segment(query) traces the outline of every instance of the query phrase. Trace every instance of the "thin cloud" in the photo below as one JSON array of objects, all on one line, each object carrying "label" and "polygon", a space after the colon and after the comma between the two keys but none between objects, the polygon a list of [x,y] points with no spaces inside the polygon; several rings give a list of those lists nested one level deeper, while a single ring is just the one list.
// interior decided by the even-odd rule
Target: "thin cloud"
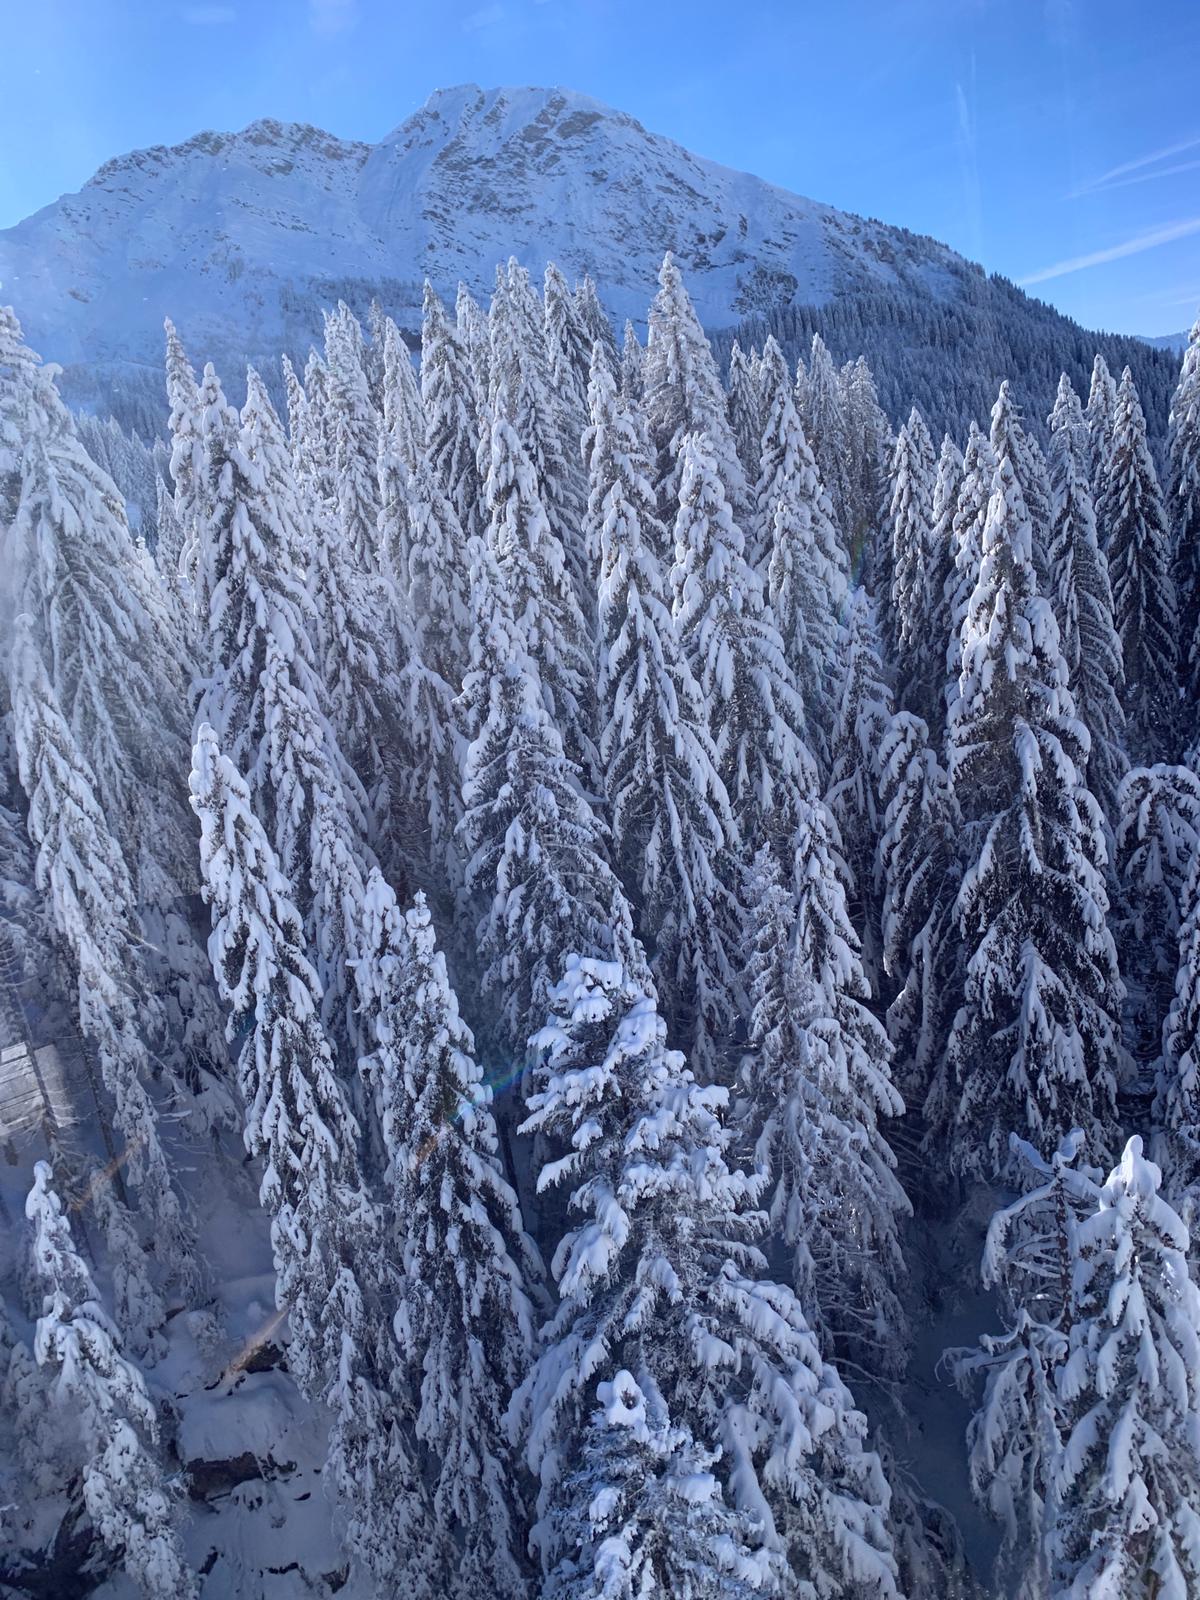
[{"label": "thin cloud", "polygon": [[192,26],[215,26],[228,24],[236,21],[237,13],[233,6],[217,4],[205,5],[185,6],[180,13],[183,21]]},{"label": "thin cloud", "polygon": [[1018,280],[1022,286],[1040,283],[1138,254],[1200,232],[1200,217],[1195,217],[1140,234],[1113,246],[1048,266]]},{"label": "thin cloud", "polygon": [[1076,187],[1069,197],[1075,198],[1110,188],[1121,187],[1170,175],[1174,172],[1189,170],[1198,163],[1187,163],[1177,167],[1163,168],[1159,164],[1200,147],[1200,136],[1193,136],[1112,168],[1106,172]]},{"label": "thin cloud", "polygon": [[1177,163],[1153,170],[1138,173],[1106,183],[1101,190],[1088,189],[1075,191],[1073,198],[1085,193],[1106,192],[1125,187],[1142,184],[1178,174],[1200,169],[1200,158]]}]

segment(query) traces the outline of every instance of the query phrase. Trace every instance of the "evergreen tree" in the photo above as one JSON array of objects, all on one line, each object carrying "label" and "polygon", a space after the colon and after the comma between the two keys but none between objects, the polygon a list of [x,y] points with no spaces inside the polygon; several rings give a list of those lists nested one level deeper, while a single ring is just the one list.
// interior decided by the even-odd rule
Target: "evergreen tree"
[{"label": "evergreen tree", "polygon": [[47,1162],[38,1161],[25,1209],[32,1231],[32,1257],[43,1296],[34,1345],[38,1365],[54,1373],[48,1388],[52,1404],[71,1419],[71,1430],[78,1438],[84,1505],[96,1533],[148,1600],[192,1600],[199,1593],[196,1578],[185,1562],[180,1543],[174,1490],[151,1450],[158,1438],[158,1418],[141,1373],[123,1354],[119,1332],[105,1312],[88,1268],[77,1251]]},{"label": "evergreen tree", "polygon": [[826,801],[833,822],[837,854],[851,902],[853,921],[872,987],[878,988],[880,973],[880,885],[877,879],[875,855],[882,819],[878,798],[880,746],[893,714],[892,694],[883,673],[874,608],[867,590],[859,588],[851,594],[844,645],[839,665],[841,696],[833,731]]},{"label": "evergreen tree", "polygon": [[[1102,491],[1105,466],[1110,453],[1112,433],[1116,410],[1117,387],[1103,356],[1097,353],[1094,358],[1088,399],[1085,416],[1089,439],[1089,474],[1094,498],[1098,501]],[[1102,527],[1100,533],[1103,541],[1107,530]]]},{"label": "evergreen tree", "polygon": [[554,532],[539,493],[537,475],[514,427],[506,418],[502,395],[492,427],[485,501],[489,515],[488,542],[506,589],[514,622],[522,634],[523,645],[536,668],[548,715],[558,724],[572,760],[589,772],[595,766],[591,710],[587,702],[591,676],[588,654],[589,632],[567,570],[562,543]]},{"label": "evergreen tree", "polygon": [[427,425],[428,463],[441,490],[451,504],[467,540],[481,535],[486,525],[482,485],[476,461],[477,418],[473,378],[467,351],[429,282],[425,282],[422,335],[421,390]]},{"label": "evergreen tree", "polygon": [[845,417],[843,413],[844,399],[840,377],[820,333],[813,335],[801,420],[816,463],[819,477],[829,498],[834,523],[844,553],[848,548],[848,529],[852,516],[852,491],[850,475],[850,455]]},{"label": "evergreen tree", "polygon": [[1117,793],[1115,861],[1120,891],[1122,968],[1139,979],[1131,994],[1127,1032],[1135,1061],[1143,1070],[1157,1062],[1162,1046],[1162,1027],[1175,991],[1183,927],[1190,913],[1190,884],[1200,852],[1200,781],[1188,767],[1162,765],[1129,770]]},{"label": "evergreen tree", "polygon": [[884,611],[884,632],[891,658],[895,661],[898,682],[914,690],[922,681],[923,654],[930,641],[931,556],[936,462],[929,432],[919,411],[914,407],[907,422],[899,430],[890,465],[892,488],[890,519],[892,539],[890,603]]},{"label": "evergreen tree", "polygon": [[344,303],[340,303],[335,313],[326,315],[325,340],[325,363],[328,375],[327,396],[329,437],[334,478],[337,523],[344,544],[362,570],[376,573],[381,567],[376,533],[379,514],[378,464],[380,419],[372,402],[364,366],[361,329]]},{"label": "evergreen tree", "polygon": [[719,1044],[728,1034],[738,988],[731,959],[737,943],[738,913],[732,889],[735,825],[707,727],[701,693],[681,649],[665,596],[665,577],[659,555],[666,538],[655,512],[649,447],[643,426],[619,393],[600,346],[596,346],[589,395],[591,404],[589,526],[600,550],[599,629],[599,754],[614,843],[614,860],[641,925],[653,938],[652,970],[670,1016],[706,1077],[714,1072]]},{"label": "evergreen tree", "polygon": [[541,1058],[525,1132],[546,1134],[564,1154],[543,1167],[538,1187],[569,1183],[577,1224],[562,1238],[553,1261],[561,1299],[536,1363],[515,1397],[511,1413],[541,1487],[534,1541],[547,1574],[579,1543],[562,1511],[567,1462],[587,1459],[587,1397],[598,1364],[645,1374],[638,1384],[672,1394],[676,1418],[705,1452],[721,1448],[718,1478],[761,1565],[757,1589],[766,1594],[894,1595],[897,1575],[886,1525],[888,1490],[877,1459],[864,1446],[865,1425],[835,1370],[824,1362],[793,1293],[759,1277],[765,1264],[752,1242],[762,1220],[749,1209],[760,1184],[726,1164],[725,1090],[697,1085],[679,1053],[666,1049],[664,1024],[643,988],[615,963],[571,956],[551,996],[551,1020],[533,1040]]},{"label": "evergreen tree", "polygon": [[[1169,484],[1167,501],[1174,528],[1174,578],[1179,614],[1180,658],[1186,702],[1193,706],[1200,688],[1200,317],[1192,329],[1171,404],[1169,423]],[[1195,716],[1190,719],[1190,727],[1195,727]]]},{"label": "evergreen tree", "polygon": [[1067,1355],[1060,1382],[1063,1444],[1055,1465],[1050,1592],[1063,1600],[1110,1595],[1184,1598],[1200,1587],[1200,1293],[1188,1276],[1188,1231],[1159,1193],[1161,1173],[1142,1154],[1142,1139],[1134,1137],[1100,1193],[1098,1209],[1079,1224]]},{"label": "evergreen tree", "polygon": [[873,376],[865,358],[859,357],[842,375],[843,390],[842,413],[846,443],[850,495],[847,525],[844,529],[852,572],[874,593],[891,593],[890,537],[885,561],[880,542],[890,498],[888,466],[893,444],[889,424],[880,406]]},{"label": "evergreen tree", "polygon": [[594,341],[597,335],[585,327],[561,270],[552,261],[545,267],[543,292],[545,348],[549,382],[563,410],[564,422],[577,442],[583,430],[587,410],[586,391]]},{"label": "evergreen tree", "polygon": [[964,455],[963,472],[951,525],[953,568],[946,580],[944,597],[950,632],[946,647],[946,704],[948,725],[953,704],[959,693],[959,680],[962,668],[962,629],[979,576],[982,557],[982,542],[996,465],[988,437],[972,421]]},{"label": "evergreen tree", "polygon": [[705,433],[713,469],[735,519],[747,509],[748,491],[714,358],[671,252],[666,253],[659,275],[660,288],[650,309],[648,338],[642,373],[644,411],[656,457],[655,484],[660,516],[669,524],[682,500],[685,444],[690,435]]},{"label": "evergreen tree", "polygon": [[1115,626],[1121,644],[1124,668],[1124,706],[1133,750],[1152,756],[1168,753],[1176,720],[1176,685],[1179,643],[1176,597],[1170,572],[1171,539],[1152,456],[1146,439],[1145,422],[1130,370],[1126,367],[1118,389],[1109,450],[1103,466],[1096,508],[1097,522],[1110,568]]},{"label": "evergreen tree", "polygon": [[761,464],[761,451],[764,428],[763,397],[760,382],[759,356],[753,350],[747,357],[735,339],[730,353],[728,379],[728,414],[737,450],[748,484],[753,484],[758,480]]},{"label": "evergreen tree", "polygon": [[1200,906],[1196,889],[1200,879],[1193,869],[1187,889],[1190,898],[1178,937],[1178,967],[1174,995],[1164,1021],[1161,1058],[1158,1064],[1153,1120],[1157,1133],[1154,1150],[1165,1176],[1167,1193],[1191,1226],[1197,1212],[1197,1198],[1200,1193]]},{"label": "evergreen tree", "polygon": [[1023,1193],[993,1216],[987,1233],[981,1269],[984,1287],[998,1291],[1006,1327],[1001,1335],[984,1335],[975,1349],[946,1352],[964,1389],[980,1375],[985,1387],[967,1433],[970,1480],[974,1496],[1003,1527],[996,1576],[999,1586],[1019,1600],[1040,1600],[1050,1593],[1050,1551],[1055,1515],[1055,1485],[1063,1450],[1062,1384],[1072,1318],[1072,1283],[1079,1257],[1079,1226],[1097,1209],[1101,1173],[1078,1160],[1084,1143],[1078,1130],[1066,1137],[1048,1161],[1014,1135],[1013,1150]]},{"label": "evergreen tree", "polygon": [[946,696],[946,643],[952,632],[951,606],[955,585],[957,551],[953,529],[964,472],[964,458],[953,439],[947,434],[943,439],[937,465],[931,508],[931,536],[925,564],[925,592],[923,608],[928,620],[929,637],[921,643],[919,652],[920,680],[907,691],[905,698],[918,709],[938,744],[942,742]]},{"label": "evergreen tree", "polygon": [[[502,421],[510,425],[531,471],[530,491],[540,504],[547,524],[545,532],[534,537],[551,542],[570,577],[561,599],[572,626],[584,642],[588,637],[583,616],[592,617],[594,581],[581,535],[585,494],[579,449],[585,409],[582,393],[561,395],[553,385],[547,357],[543,309],[525,271],[511,258],[506,272],[499,271],[490,313],[489,403],[493,431],[481,439],[481,470],[488,469],[484,503],[494,516],[495,426]],[[488,466],[489,443],[493,459]]]},{"label": "evergreen tree", "polygon": [[344,1356],[344,1342],[356,1331],[346,1324],[347,1292],[361,1302],[361,1286],[353,1282],[355,1261],[369,1258],[377,1223],[360,1177],[357,1158],[358,1128],[335,1072],[332,1054],[320,1022],[321,986],[306,957],[301,922],[267,836],[252,809],[249,787],[219,747],[212,728],[200,727],[190,782],[193,806],[200,821],[202,871],[213,920],[210,954],[220,992],[230,1009],[227,1030],[231,1044],[240,1041],[236,1065],[245,1113],[244,1142],[249,1153],[263,1161],[259,1198],[270,1217],[278,1308],[289,1312],[289,1366],[302,1393],[313,1399],[323,1395]]},{"label": "evergreen tree", "polygon": [[577,284],[574,291],[575,312],[584,334],[582,353],[586,370],[590,369],[591,353],[596,343],[601,343],[614,368],[620,356],[613,326],[600,301],[596,285],[590,274],[586,274]]},{"label": "evergreen tree", "polygon": [[174,1190],[149,1086],[154,1073],[144,1034],[160,1031],[157,1000],[141,982],[137,948],[142,938],[133,885],[120,849],[95,799],[95,780],[57,704],[27,617],[17,618],[11,681],[15,739],[21,782],[29,802],[28,831],[36,849],[36,884],[47,901],[56,932],[73,965],[80,1030],[95,1052],[103,1084],[112,1100],[114,1124],[125,1142],[125,1173],[145,1205],[159,1254],[167,1268],[190,1287],[194,1284],[193,1242]]},{"label": "evergreen tree", "polygon": [[1091,738],[1086,779],[1107,817],[1113,817],[1118,788],[1129,766],[1124,749],[1125,724],[1120,698],[1124,683],[1121,643],[1115,631],[1107,560],[1099,548],[1086,464],[1087,431],[1077,395],[1064,374],[1060,382],[1055,408],[1050,417],[1051,536],[1049,550],[1051,589],[1072,698]]},{"label": "evergreen tree", "polygon": [[1042,1143],[1082,1126],[1098,1153],[1107,1149],[1114,1123],[1115,1070],[1120,1052],[1116,1022],[1123,993],[1107,919],[1104,837],[1099,807],[1082,783],[1088,737],[1074,715],[1053,611],[1038,593],[1033,569],[1031,526],[1012,461],[1006,454],[997,467],[983,538],[980,574],[963,627],[960,690],[949,715],[950,775],[963,816],[965,873],[956,908],[966,959],[965,995],[950,1035],[945,1072],[934,1090],[930,1111],[951,1136],[951,1166],[960,1173],[1003,1173],[1010,1165],[1008,1130],[1025,1130]]},{"label": "evergreen tree", "polygon": [[671,575],[673,613],[682,645],[705,702],[719,773],[734,807],[744,845],[753,849],[770,837],[782,846],[794,829],[801,794],[813,792],[816,783],[813,759],[802,739],[803,707],[758,578],[745,560],[743,538],[723,489],[719,465],[704,434],[683,440],[679,511],[675,524],[675,562]]},{"label": "evergreen tree", "polygon": [[640,406],[643,398],[644,388],[644,367],[645,351],[639,340],[633,322],[626,320],[621,358],[621,389],[624,398],[632,404]]},{"label": "evergreen tree", "polygon": [[172,517],[159,523],[159,539],[156,553],[159,569],[170,591],[175,592],[187,603],[188,568],[194,561],[196,531],[204,515],[201,494],[203,476],[198,385],[175,327],[168,317],[164,323],[166,338],[166,390],[170,409],[168,423],[171,439],[170,473],[173,486]]},{"label": "evergreen tree", "polygon": [[1001,383],[998,397],[991,414],[990,441],[993,456],[998,461],[1006,457],[1010,460],[1030,520],[1032,565],[1039,592],[1046,597],[1051,594],[1049,560],[1050,528],[1050,496],[1045,461],[1035,439],[1025,431],[1021,411],[1012,394],[1008,379]]},{"label": "evergreen tree", "polygon": [[744,1072],[754,1136],[754,1165],[767,1178],[770,1222],[793,1253],[794,1284],[800,1301],[813,1309],[815,1325],[833,1350],[874,1372],[900,1370],[906,1357],[906,1319],[896,1289],[905,1276],[897,1225],[910,1208],[894,1173],[895,1160],[878,1125],[880,1116],[897,1116],[904,1108],[888,1076],[890,1049],[885,1034],[864,1003],[869,994],[830,849],[828,824],[816,806],[798,830],[794,890],[785,888],[778,866],[765,849],[756,857],[750,882],[754,932],[750,965],[752,1051]]},{"label": "evergreen tree", "polygon": [[[362,1067],[375,1095],[387,1164],[385,1179],[389,1217],[404,1241],[395,1318],[396,1360],[392,1389],[410,1398],[411,1428],[428,1466],[424,1474],[429,1517],[425,1541],[407,1554],[413,1595],[524,1597],[528,1591],[523,1554],[522,1506],[502,1425],[506,1400],[527,1367],[535,1330],[525,1281],[540,1272],[536,1249],[524,1232],[517,1198],[502,1174],[488,1088],[473,1055],[473,1038],[460,1018],[423,896],[418,895],[370,978],[378,1021],[374,1049]],[[395,901],[377,875],[369,888],[373,900]]]},{"label": "evergreen tree", "polygon": [[750,1600],[770,1584],[770,1566],[748,1543],[739,1518],[729,1506],[711,1469],[720,1453],[700,1448],[687,1428],[672,1424],[664,1398],[644,1372],[645,1388],[625,1369],[595,1386],[598,1404],[586,1422],[578,1461],[565,1476],[549,1521],[554,1547],[564,1552],[541,1591],[547,1600],[630,1600],[643,1595],[686,1596],[691,1600]]},{"label": "evergreen tree", "polygon": [[891,996],[885,1023],[893,1048],[898,1086],[910,1111],[923,1107],[956,1006],[958,951],[954,914],[959,817],[953,792],[925,725],[909,713],[900,711],[890,720],[878,749],[880,831],[876,866],[883,888],[881,924],[883,966]]},{"label": "evergreen tree", "polygon": [[520,1048],[526,1018],[544,1009],[563,948],[578,946],[618,959],[636,959],[629,907],[607,862],[607,833],[580,789],[578,770],[565,755],[560,735],[547,713],[536,665],[526,653],[525,634],[512,619],[505,590],[487,547],[479,543],[474,553],[471,661],[460,698],[460,717],[472,735],[465,755],[459,839],[467,891],[480,915],[475,932],[483,992],[497,996],[492,1042],[506,1051]]},{"label": "evergreen tree", "polygon": [[827,757],[836,714],[836,680],[840,651],[840,622],[846,602],[848,567],[841,541],[794,403],[788,367],[774,339],[768,339],[761,359],[758,385],[765,419],[758,452],[762,468],[754,489],[754,524],[759,557],[750,565],[767,575],[768,597],[783,645],[786,662],[802,694],[808,737]]}]

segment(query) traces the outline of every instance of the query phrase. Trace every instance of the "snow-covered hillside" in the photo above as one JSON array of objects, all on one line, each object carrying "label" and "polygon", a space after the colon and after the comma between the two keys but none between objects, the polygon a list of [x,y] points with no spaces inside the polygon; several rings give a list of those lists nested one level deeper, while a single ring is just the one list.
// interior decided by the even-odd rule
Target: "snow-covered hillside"
[{"label": "snow-covered hillside", "polygon": [[496,261],[512,254],[537,273],[553,258],[570,277],[592,272],[614,317],[643,319],[665,249],[676,252],[704,325],[720,330],[750,313],[797,301],[810,304],[855,291],[888,289],[946,296],[975,268],[934,241],[843,213],[693,155],[618,111],[563,89],[464,87],[439,92],[376,146],[346,141],[312,127],[259,120],[237,134],[202,133],[180,146],[138,151],[107,163],[87,185],[0,235],[0,294],[15,305],[34,348],[66,367],[153,363],[156,398],[164,316],[171,315],[190,347],[235,363],[284,348],[303,350],[320,329],[320,307],[342,294],[354,305],[376,291],[404,329],[417,328],[422,279],[452,297],[458,280],[486,295]]}]

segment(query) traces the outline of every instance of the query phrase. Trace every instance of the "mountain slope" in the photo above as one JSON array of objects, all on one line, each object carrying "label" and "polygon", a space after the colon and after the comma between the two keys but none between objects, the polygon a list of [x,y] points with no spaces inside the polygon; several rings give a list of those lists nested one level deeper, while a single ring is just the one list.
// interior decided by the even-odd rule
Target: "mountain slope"
[{"label": "mountain slope", "polygon": [[914,304],[956,300],[987,281],[980,269],[936,241],[835,210],[701,158],[594,100],[558,89],[483,89],[469,86],[437,92],[391,135],[373,145],[342,140],[309,126],[259,120],[237,134],[203,133],[181,145],[134,152],[105,164],[88,184],[0,235],[0,287],[16,308],[33,348],[66,367],[64,387],[74,402],[115,408],[129,421],[160,425],[162,320],[169,313],[195,356],[215,360],[232,382],[246,359],[273,368],[281,349],[302,356],[321,328],[321,308],[341,296],[361,312],[374,292],[405,329],[416,330],[423,278],[451,298],[461,278],[477,296],[487,296],[496,262],[514,254],[537,274],[553,258],[571,278],[591,272],[613,317],[643,318],[664,250],[675,251],[705,327],[716,331],[794,304],[820,308],[855,298]]}]

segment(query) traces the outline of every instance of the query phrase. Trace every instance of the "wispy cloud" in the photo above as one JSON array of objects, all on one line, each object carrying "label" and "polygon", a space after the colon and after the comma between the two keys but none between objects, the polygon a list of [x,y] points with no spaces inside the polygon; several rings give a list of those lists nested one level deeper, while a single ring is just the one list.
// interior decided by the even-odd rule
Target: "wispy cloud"
[{"label": "wispy cloud", "polygon": [[358,19],[358,0],[309,0],[308,9],[310,27],[317,35],[330,36],[343,32],[354,26]]},{"label": "wispy cloud", "polygon": [[1200,136],[1193,136],[1116,166],[1104,173],[1079,185],[1070,192],[1070,198],[1076,198],[1114,188],[1152,181],[1178,172],[1191,170],[1200,164],[1196,161],[1167,166],[1161,164],[1200,147]]},{"label": "wispy cloud", "polygon": [[237,19],[237,11],[232,5],[212,4],[197,4],[183,7],[180,14],[184,22],[193,26],[214,26],[232,23]]},{"label": "wispy cloud", "polygon": [[1043,282],[1141,253],[1200,232],[1200,217],[1195,217],[1143,233],[1101,250],[1053,264],[1021,278],[1019,282],[1024,286]]}]

